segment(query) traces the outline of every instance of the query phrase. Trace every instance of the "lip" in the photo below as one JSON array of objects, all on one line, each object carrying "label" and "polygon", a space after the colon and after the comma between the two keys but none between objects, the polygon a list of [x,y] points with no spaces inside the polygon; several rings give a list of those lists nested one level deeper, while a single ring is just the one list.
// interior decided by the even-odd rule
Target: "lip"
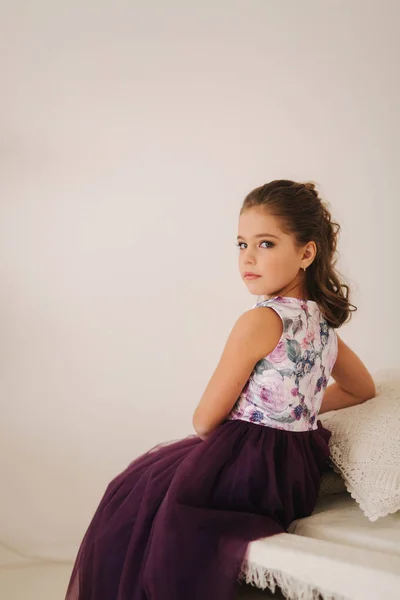
[{"label": "lip", "polygon": [[245,272],[244,274],[244,278],[247,279],[256,279],[262,276],[249,272]]}]

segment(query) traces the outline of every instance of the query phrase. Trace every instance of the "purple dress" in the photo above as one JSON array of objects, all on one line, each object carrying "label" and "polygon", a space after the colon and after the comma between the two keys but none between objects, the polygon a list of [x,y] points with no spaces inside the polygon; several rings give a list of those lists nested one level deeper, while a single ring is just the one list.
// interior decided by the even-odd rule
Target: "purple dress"
[{"label": "purple dress", "polygon": [[337,338],[335,330],[328,325],[316,302],[277,296],[255,305],[273,308],[283,320],[283,333],[275,349],[258,362],[227,419],[205,440],[193,435],[177,442],[160,444],[135,460],[109,483],[79,548],[65,600],[234,600],[237,582],[248,545],[251,541],[286,531],[292,520],[311,515],[319,492],[320,478],[330,455],[328,443],[331,434],[316,417],[337,355]]}]

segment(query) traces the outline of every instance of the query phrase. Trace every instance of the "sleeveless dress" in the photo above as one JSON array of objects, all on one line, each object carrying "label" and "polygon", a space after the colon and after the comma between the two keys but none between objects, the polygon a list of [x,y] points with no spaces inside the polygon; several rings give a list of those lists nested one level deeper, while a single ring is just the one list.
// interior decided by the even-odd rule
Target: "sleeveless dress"
[{"label": "sleeveless dress", "polygon": [[257,363],[227,419],[204,440],[195,435],[170,443],[160,444],[135,460],[109,483],[79,548],[66,594],[66,600],[231,600],[236,597],[237,583],[248,544],[254,540],[285,532],[292,520],[311,515],[318,495],[321,476],[330,455],[328,443],[331,434],[316,417],[337,355],[337,336],[314,301],[276,296],[254,305],[273,308],[282,319],[283,333],[275,349]]}]

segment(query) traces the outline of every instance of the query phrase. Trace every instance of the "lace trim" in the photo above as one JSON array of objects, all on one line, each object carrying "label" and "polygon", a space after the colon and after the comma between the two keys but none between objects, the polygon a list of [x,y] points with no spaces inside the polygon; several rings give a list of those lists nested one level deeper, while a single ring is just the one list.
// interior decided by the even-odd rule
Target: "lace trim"
[{"label": "lace trim", "polygon": [[331,411],[319,417],[325,427],[333,433],[329,442],[331,455],[330,462],[334,471],[342,476],[347,490],[366,516],[371,522],[400,510],[400,438],[399,434],[400,414],[400,369],[379,370],[374,377],[377,393],[376,397],[361,404],[336,411]]},{"label": "lace trim", "polygon": [[276,569],[270,569],[254,563],[249,563],[246,559],[242,565],[239,581],[242,580],[249,584],[264,590],[268,588],[273,594],[277,585],[284,597],[290,600],[350,600],[342,596],[299,579],[280,570]]}]

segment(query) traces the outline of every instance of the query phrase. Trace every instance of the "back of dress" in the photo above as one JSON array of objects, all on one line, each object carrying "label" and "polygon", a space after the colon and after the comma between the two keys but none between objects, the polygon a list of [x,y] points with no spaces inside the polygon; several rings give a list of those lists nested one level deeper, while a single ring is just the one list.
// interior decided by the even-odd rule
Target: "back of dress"
[{"label": "back of dress", "polygon": [[273,351],[257,363],[227,420],[242,420],[289,431],[304,431],[317,429],[316,419],[321,406],[322,399],[337,357],[338,343],[335,329],[329,325],[316,302],[289,297],[276,296],[256,304],[253,308],[264,306],[269,307],[276,311],[283,321],[283,330],[280,340]]}]

